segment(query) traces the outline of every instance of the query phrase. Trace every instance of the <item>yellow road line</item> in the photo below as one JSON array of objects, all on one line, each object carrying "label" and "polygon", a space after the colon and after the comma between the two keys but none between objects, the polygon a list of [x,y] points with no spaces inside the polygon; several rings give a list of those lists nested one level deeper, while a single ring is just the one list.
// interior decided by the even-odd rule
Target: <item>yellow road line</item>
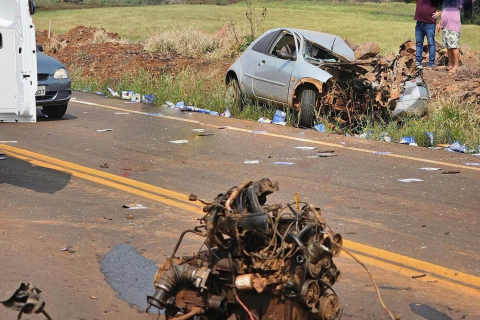
[{"label": "yellow road line", "polygon": [[[386,270],[396,272],[403,275],[410,276],[418,270],[432,274],[428,279],[437,279],[436,275],[446,279],[437,278],[445,285],[448,281],[448,287],[454,290],[476,295],[480,297],[480,291],[468,286],[474,286],[480,288],[480,278],[440,266],[373,247],[347,240],[343,240],[346,247],[360,253],[363,261],[370,265]],[[121,177],[109,174],[74,164],[69,162],[63,161],[36,153],[13,147],[0,144],[0,150],[11,156],[30,162],[31,164],[48,168],[70,174],[77,177],[132,194],[172,206],[196,214],[203,214],[200,208],[137,189],[133,187],[111,181],[89,174],[88,172],[102,173],[104,178],[110,177],[121,178]],[[167,195],[182,195],[182,194],[165,189],[149,185],[144,183],[139,183],[143,188],[150,189],[163,190],[167,191]],[[88,173],[77,172],[74,168],[79,168]],[[364,256],[363,254],[371,255],[380,259]],[[394,265],[395,263],[403,265],[403,266]],[[460,284],[455,282],[461,282],[467,285]],[[188,196],[183,195],[183,199]]]},{"label": "yellow road line", "polygon": [[[262,135],[271,137],[297,141],[326,146],[339,148],[347,150],[372,154],[372,150],[344,146],[340,144],[320,141],[277,134],[265,132]],[[443,166],[451,167],[480,172],[480,167],[467,166],[460,164],[456,164],[442,161],[432,160],[408,156],[391,153],[382,156],[427,163]],[[71,102],[115,110],[128,112],[145,115],[145,112],[133,111],[128,109],[110,106],[78,100],[72,100]],[[172,120],[200,124],[211,127],[218,128],[218,125],[202,123],[200,121],[164,115],[159,117]],[[251,130],[226,126],[226,129],[247,133],[251,133]]]},{"label": "yellow road line", "polygon": [[[132,194],[169,205],[170,206],[191,212],[197,214],[202,214],[201,209],[197,207],[170,199],[131,187],[87,174],[83,173],[64,167],[59,166],[20,155],[10,151],[4,150],[5,154],[27,161],[31,164],[70,174],[73,176],[97,183],[106,186]],[[4,145],[0,145],[0,149],[2,149]]]},{"label": "yellow road line", "polygon": [[76,170],[85,173],[111,180],[150,192],[156,193],[184,202],[188,202],[190,206],[201,208],[203,206],[197,202],[189,202],[187,195],[170,190],[158,187],[153,185],[140,182],[135,180],[120,176],[97,170],[71,163],[37,153],[22,149],[2,144],[0,144],[0,148],[5,151],[13,152],[18,154],[36,159],[45,161],[49,163]]}]

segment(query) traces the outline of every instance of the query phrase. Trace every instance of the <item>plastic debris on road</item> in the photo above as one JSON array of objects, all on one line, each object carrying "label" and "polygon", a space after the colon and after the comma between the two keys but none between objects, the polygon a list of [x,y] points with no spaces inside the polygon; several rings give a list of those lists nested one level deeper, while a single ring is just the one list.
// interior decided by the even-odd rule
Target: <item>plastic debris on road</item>
[{"label": "plastic debris on road", "polygon": [[96,130],[96,132],[106,132],[113,131],[113,129],[100,129]]},{"label": "plastic debris on road", "polygon": [[480,166],[480,163],[472,162],[468,162],[464,163],[466,166]]},{"label": "plastic debris on road", "polygon": [[371,153],[381,155],[385,155],[392,154],[392,152],[384,151],[374,151]]},{"label": "plastic debris on road", "polygon": [[6,156],[2,154],[0,154],[0,160],[5,160],[6,158]]},{"label": "plastic debris on road", "polygon": [[438,171],[442,170],[441,168],[429,167],[421,167],[423,168],[419,168],[419,170],[430,171]]},{"label": "plastic debris on road", "polygon": [[133,95],[131,97],[131,101],[133,102],[137,102],[137,103],[141,102],[141,94],[139,93],[133,93]]},{"label": "plastic debris on road", "polygon": [[408,183],[417,182],[421,182],[425,181],[420,179],[414,178],[410,178],[406,179],[399,179],[396,181],[401,182]]},{"label": "plastic debris on road", "polygon": [[251,133],[258,134],[262,134],[267,133],[267,131],[261,130],[256,130],[252,131],[248,131]]},{"label": "plastic debris on road", "polygon": [[275,124],[285,126],[286,124],[286,120],[285,122],[286,117],[286,113],[280,110],[276,110],[276,112],[273,118],[272,123]]},{"label": "plastic debris on road", "polygon": [[118,97],[120,96],[118,92],[113,90],[109,87],[107,87],[107,89],[109,92],[113,97]]},{"label": "plastic debris on road", "polygon": [[137,209],[148,209],[147,207],[141,204],[123,204],[122,207],[128,209],[136,210]]},{"label": "plastic debris on road", "polygon": [[260,123],[268,124],[272,123],[272,120],[268,119],[264,117],[262,117],[257,121]]},{"label": "plastic debris on road", "polygon": [[229,109],[227,108],[224,112],[220,114],[222,117],[230,118],[231,117],[231,113]]},{"label": "plastic debris on road", "polygon": [[382,141],[387,142],[391,142],[391,137],[386,135],[382,137]]},{"label": "plastic debris on road", "polygon": [[177,144],[184,144],[188,143],[188,140],[176,140],[174,141],[169,141],[170,143]]},{"label": "plastic debris on road", "polygon": [[426,88],[420,84],[418,86],[416,79],[406,82],[403,94],[401,95],[396,104],[396,106],[392,113],[393,118],[397,117],[401,115],[412,115],[421,116],[427,111],[426,103],[428,100],[428,92]]},{"label": "plastic debris on road", "polygon": [[191,131],[201,133],[205,132],[204,131],[204,129],[191,129]]},{"label": "plastic debris on road", "polygon": [[153,104],[157,99],[157,97],[153,94],[148,94],[150,95],[146,95],[142,96],[141,102],[147,104]]},{"label": "plastic debris on road", "polygon": [[185,102],[183,101],[179,101],[181,102],[177,102],[174,107],[174,108],[179,109],[177,108],[181,108],[185,106]]},{"label": "plastic debris on road", "polygon": [[427,131],[426,130],[426,134],[429,140],[431,148],[432,147],[434,146],[434,137],[435,137],[434,133]]},{"label": "plastic debris on road", "polygon": [[402,137],[399,143],[401,144],[416,145],[416,142],[414,137],[412,136],[405,136],[407,137]]},{"label": "plastic debris on road", "polygon": [[314,126],[315,129],[320,132],[326,132],[326,130],[324,124],[318,124]]},{"label": "plastic debris on road", "polygon": [[259,160],[247,160],[242,163],[246,164],[258,164],[259,162]]},{"label": "plastic debris on road", "polygon": [[337,156],[337,154],[331,153],[318,153],[318,155],[317,153],[318,157],[332,157]]},{"label": "plastic debris on road", "polygon": [[373,131],[370,131],[363,133],[359,135],[355,135],[356,138],[365,139],[371,139],[373,133],[371,132]]},{"label": "plastic debris on road", "polygon": [[0,143],[5,144],[13,143],[17,143],[19,141],[0,141]]},{"label": "plastic debris on road", "polygon": [[127,115],[131,113],[125,112],[116,112],[115,115]]},{"label": "plastic debris on road", "polygon": [[288,165],[293,165],[296,163],[286,162],[275,162],[272,164],[277,165],[285,165],[290,166]]},{"label": "plastic debris on road", "polygon": [[438,147],[429,147],[429,149],[436,150],[443,150],[444,148],[445,147],[441,147],[437,146]]},{"label": "plastic debris on road", "polygon": [[295,149],[304,150],[313,150],[318,148],[316,147],[310,147],[304,146],[300,146],[298,147],[294,147]]},{"label": "plastic debris on road", "polygon": [[446,148],[446,150],[450,152],[465,153],[467,152],[467,150],[466,146],[461,143],[458,140],[456,141]]},{"label": "plastic debris on road", "polygon": [[122,99],[127,100],[131,100],[133,95],[134,95],[135,92],[133,91],[122,91]]},{"label": "plastic debris on road", "polygon": [[216,111],[212,111],[207,109],[203,109],[192,106],[184,106],[180,108],[182,112],[183,111],[196,112],[201,113],[213,115],[219,116],[219,113]]},{"label": "plastic debris on road", "polygon": [[165,101],[165,104],[170,108],[174,108],[175,106],[175,104],[169,101]]}]

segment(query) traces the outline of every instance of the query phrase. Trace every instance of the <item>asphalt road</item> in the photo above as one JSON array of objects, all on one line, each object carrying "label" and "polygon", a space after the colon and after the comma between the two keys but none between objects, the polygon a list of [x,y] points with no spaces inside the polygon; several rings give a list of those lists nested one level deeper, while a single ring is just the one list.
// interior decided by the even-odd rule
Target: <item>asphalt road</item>
[{"label": "asphalt road", "polygon": [[[187,201],[187,195],[193,192],[203,199],[210,199],[247,179],[254,180],[266,177],[279,182],[280,190],[268,198],[271,203],[292,201],[297,190],[303,200],[320,206],[330,226],[344,236],[345,243],[371,270],[387,305],[404,319],[480,319],[480,167],[466,166],[464,162],[480,162],[478,157],[389,143],[375,142],[299,129],[275,126],[135,104],[83,93],[75,93],[64,120],[47,119],[40,114],[37,124],[0,124],[0,153],[6,154],[6,160],[0,160],[0,249],[3,254],[0,260],[0,300],[8,299],[21,280],[28,280],[43,290],[47,304],[46,310],[56,319],[154,319],[158,316],[143,313],[145,295],[151,293],[153,262],[160,264],[171,251],[181,231],[196,224],[201,207]],[[343,279],[336,285],[344,310],[344,319],[388,319],[364,270],[343,253],[336,261]],[[189,237],[180,251],[187,253],[198,249],[198,239]],[[15,319],[16,312],[0,307],[0,319]],[[336,157],[324,158],[314,157],[319,150],[335,150]],[[444,175],[441,171],[422,171],[420,167],[436,167],[461,173]],[[140,203],[148,209],[134,210],[123,209],[122,204]],[[425,180],[414,183],[397,182],[407,177]],[[202,136],[191,129],[202,129],[214,135]],[[298,146],[313,146],[317,150],[298,150]],[[41,319],[42,315],[27,315],[24,319]],[[172,144],[172,140],[188,140],[187,144]],[[259,160],[259,164],[244,164],[244,160]],[[290,166],[275,165],[274,162],[292,162]],[[416,279],[411,276],[424,273],[428,276]],[[133,213],[134,219],[126,219],[126,213]],[[99,129],[114,129],[108,132],[95,132]],[[99,168],[102,163],[108,163],[109,168]],[[374,151],[389,151],[387,156]],[[144,113],[163,113],[155,116]]]}]

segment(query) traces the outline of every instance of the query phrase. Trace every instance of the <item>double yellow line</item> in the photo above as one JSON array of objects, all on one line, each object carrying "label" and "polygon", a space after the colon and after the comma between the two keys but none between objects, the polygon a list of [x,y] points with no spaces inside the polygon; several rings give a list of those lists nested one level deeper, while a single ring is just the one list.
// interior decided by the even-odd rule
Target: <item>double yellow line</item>
[{"label": "double yellow line", "polygon": [[[188,196],[184,194],[127,178],[86,167],[37,153],[3,144],[0,144],[0,150],[8,155],[28,162],[35,165],[66,173],[79,178],[155,201],[196,214],[203,214],[201,204],[188,202]],[[468,294],[480,298],[480,278],[475,276],[416,259],[344,239],[344,246],[353,251],[364,263],[408,277],[421,273],[427,273],[428,277],[418,279],[415,281],[428,281],[447,289]]]}]

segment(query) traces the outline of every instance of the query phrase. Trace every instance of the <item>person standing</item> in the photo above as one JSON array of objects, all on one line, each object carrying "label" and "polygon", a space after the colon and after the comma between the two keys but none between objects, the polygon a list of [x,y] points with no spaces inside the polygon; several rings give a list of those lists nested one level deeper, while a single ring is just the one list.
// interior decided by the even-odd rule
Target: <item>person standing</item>
[{"label": "person standing", "polygon": [[460,14],[462,6],[462,0],[444,0],[442,5],[443,9],[441,14],[441,18],[440,22],[437,26],[437,33],[442,29],[442,45],[447,48],[447,52],[449,64],[448,63],[447,69],[449,72],[456,73],[459,66],[459,60],[460,56],[459,49],[459,45],[461,26]]},{"label": "person standing", "polygon": [[415,29],[416,47],[416,62],[417,66],[422,66],[422,61],[423,45],[425,37],[427,38],[429,53],[429,67],[433,67],[435,63],[436,48],[435,43],[435,37],[436,19],[441,13],[437,9],[440,0],[417,0],[416,5],[416,10],[414,18],[417,21]]}]

